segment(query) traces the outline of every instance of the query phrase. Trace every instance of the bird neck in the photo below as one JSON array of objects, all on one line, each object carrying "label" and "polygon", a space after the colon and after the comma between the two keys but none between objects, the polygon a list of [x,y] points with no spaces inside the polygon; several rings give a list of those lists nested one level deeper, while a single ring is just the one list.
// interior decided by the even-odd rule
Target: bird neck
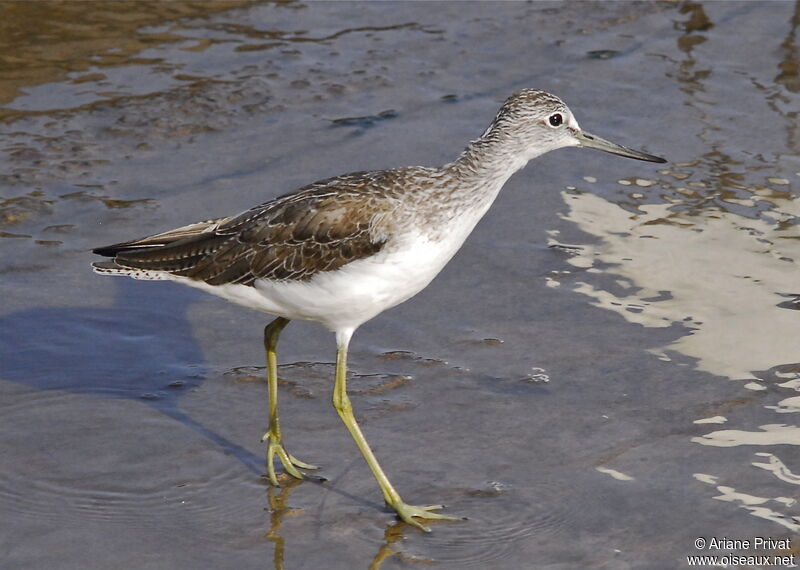
[{"label": "bird neck", "polygon": [[495,121],[490,126],[479,138],[471,142],[455,161],[444,167],[460,179],[472,185],[488,185],[501,187],[509,177],[526,165],[528,161],[536,156],[519,138],[511,135]]}]

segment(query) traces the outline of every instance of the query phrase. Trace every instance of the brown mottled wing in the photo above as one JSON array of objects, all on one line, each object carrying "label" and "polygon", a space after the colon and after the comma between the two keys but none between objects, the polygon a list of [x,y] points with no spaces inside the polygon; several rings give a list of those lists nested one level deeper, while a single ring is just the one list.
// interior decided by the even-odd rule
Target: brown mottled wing
[{"label": "brown mottled wing", "polygon": [[123,267],[165,272],[216,285],[231,283],[250,285],[258,278],[277,280],[307,280],[318,272],[334,270],[348,263],[378,253],[385,243],[374,231],[375,217],[392,207],[391,193],[379,192],[375,188],[386,190],[386,180],[375,180],[376,176],[385,176],[390,173],[356,173],[310,185],[297,192],[263,204],[234,217],[203,222],[145,238],[94,250],[98,254],[114,257],[115,264]]}]

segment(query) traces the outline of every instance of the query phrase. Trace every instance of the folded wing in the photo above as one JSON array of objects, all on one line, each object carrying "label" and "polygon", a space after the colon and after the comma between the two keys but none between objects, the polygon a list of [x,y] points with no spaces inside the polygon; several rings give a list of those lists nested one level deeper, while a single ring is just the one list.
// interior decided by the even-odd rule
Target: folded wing
[{"label": "folded wing", "polygon": [[255,207],[237,216],[200,222],[140,239],[95,249],[94,253],[113,258],[113,262],[100,262],[94,265],[101,270],[130,269],[181,276],[215,285],[235,283],[251,286],[256,279],[285,280],[308,280],[320,271],[332,271],[350,262],[379,253],[385,242],[376,231],[376,222],[392,202],[385,197],[365,190],[364,182],[373,182],[371,173],[358,173],[316,183],[297,192]]}]

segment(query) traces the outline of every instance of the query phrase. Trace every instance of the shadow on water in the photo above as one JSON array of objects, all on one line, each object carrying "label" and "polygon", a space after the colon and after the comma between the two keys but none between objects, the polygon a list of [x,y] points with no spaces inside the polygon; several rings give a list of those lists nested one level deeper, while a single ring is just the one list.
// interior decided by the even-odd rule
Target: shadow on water
[{"label": "shadow on water", "polygon": [[250,470],[259,475],[263,473],[263,460],[196,421],[178,407],[180,396],[203,382],[207,370],[202,349],[195,339],[186,315],[187,309],[200,293],[182,290],[171,283],[141,283],[127,279],[115,279],[116,293],[112,307],[103,308],[91,306],[32,309],[9,314],[0,318],[0,378],[41,390],[53,390],[140,401],[197,432],[235,457]]}]

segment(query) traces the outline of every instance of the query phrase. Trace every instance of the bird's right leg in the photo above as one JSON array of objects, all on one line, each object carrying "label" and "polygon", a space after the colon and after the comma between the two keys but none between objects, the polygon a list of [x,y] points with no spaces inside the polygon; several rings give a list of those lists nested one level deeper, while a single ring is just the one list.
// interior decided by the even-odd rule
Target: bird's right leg
[{"label": "bird's right leg", "polygon": [[430,532],[429,528],[417,519],[459,520],[458,518],[433,512],[443,508],[443,505],[420,506],[406,504],[394,488],[382,469],[361,430],[354,416],[351,402],[347,393],[346,385],[348,344],[353,331],[348,329],[337,332],[337,354],[333,403],[335,408],[354,440],[371,470],[380,487],[387,505],[394,509],[399,517],[405,522],[417,527],[426,532]]},{"label": "bird's right leg", "polygon": [[277,391],[278,383],[276,350],[278,339],[282,330],[291,321],[282,317],[278,317],[265,327],[264,334],[264,342],[266,353],[269,408],[269,429],[261,439],[268,442],[267,459],[267,467],[269,479],[273,485],[278,486],[278,482],[274,466],[274,459],[276,455],[283,465],[286,472],[295,478],[302,479],[303,475],[295,468],[310,469],[316,469],[316,467],[298,460],[287,452],[283,444],[277,408]]}]

